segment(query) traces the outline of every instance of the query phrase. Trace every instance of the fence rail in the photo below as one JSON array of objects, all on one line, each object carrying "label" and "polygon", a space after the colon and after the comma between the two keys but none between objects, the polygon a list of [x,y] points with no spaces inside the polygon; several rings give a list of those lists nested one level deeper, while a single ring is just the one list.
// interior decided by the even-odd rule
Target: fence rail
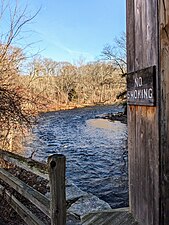
[{"label": "fence rail", "polygon": [[[49,156],[47,164],[41,163],[34,160],[17,155],[13,153],[2,150],[0,150],[0,158],[5,161],[13,164],[27,171],[34,173],[34,174],[49,180],[50,188],[50,200],[45,196],[30,186],[19,179],[3,168],[0,168],[0,179],[11,187],[21,195],[27,199],[35,206],[42,211],[45,215],[49,217],[52,225],[66,225],[66,207],[65,184],[65,175],[66,161],[65,156],[60,154],[56,154]],[[32,225],[43,225],[44,223],[34,214],[16,198],[13,194],[8,191],[0,184],[0,195],[4,196],[6,200],[11,206],[22,218],[27,224]]]}]

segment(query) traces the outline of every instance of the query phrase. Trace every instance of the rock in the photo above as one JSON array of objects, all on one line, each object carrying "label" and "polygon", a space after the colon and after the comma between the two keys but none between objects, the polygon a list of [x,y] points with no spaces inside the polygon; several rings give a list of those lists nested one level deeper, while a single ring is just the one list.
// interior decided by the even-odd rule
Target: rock
[{"label": "rock", "polygon": [[74,203],[72,204],[68,210],[68,212],[76,215],[80,216],[80,217],[91,212],[98,211],[107,210],[111,209],[110,205],[97,197],[91,194],[89,194],[80,198]]},{"label": "rock", "polygon": [[[69,182],[66,182],[66,201],[74,202],[75,201],[81,197],[84,196],[88,195],[88,193],[83,191],[74,184]],[[44,195],[48,198],[50,198],[50,192],[48,192]]]},{"label": "rock", "polygon": [[115,121],[116,120],[126,124],[127,122],[127,115],[126,115],[122,112],[116,112],[118,113],[113,113],[103,114],[95,116],[95,118],[108,119],[110,121]]},{"label": "rock", "polygon": [[[71,216],[75,217],[75,215],[80,218],[82,216],[86,214],[94,211],[107,210],[111,209],[110,205],[104,201],[98,198],[98,197],[84,191],[83,191],[74,184],[69,181],[66,181],[66,195],[67,207],[68,207],[67,211],[70,215]],[[70,225],[73,224],[71,225],[79,224],[79,221],[76,217],[75,219],[77,220],[76,223],[72,224],[70,219]],[[44,195],[48,198],[50,198],[50,192],[48,192]]]},{"label": "rock", "polygon": [[83,191],[74,184],[72,183],[73,184],[68,183],[66,186],[66,200],[68,201],[72,201],[72,200],[80,198],[80,197],[88,195],[89,194]]}]

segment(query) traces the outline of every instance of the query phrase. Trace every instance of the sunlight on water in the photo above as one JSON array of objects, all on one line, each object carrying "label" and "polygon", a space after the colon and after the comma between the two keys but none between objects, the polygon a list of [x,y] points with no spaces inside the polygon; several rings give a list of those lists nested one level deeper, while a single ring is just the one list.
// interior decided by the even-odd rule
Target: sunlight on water
[{"label": "sunlight on water", "polygon": [[122,122],[118,121],[111,122],[105,119],[89,119],[91,120],[87,120],[86,123],[88,126],[92,126],[96,128],[110,129],[114,131],[124,131],[124,130],[126,127],[126,125],[121,123]]}]

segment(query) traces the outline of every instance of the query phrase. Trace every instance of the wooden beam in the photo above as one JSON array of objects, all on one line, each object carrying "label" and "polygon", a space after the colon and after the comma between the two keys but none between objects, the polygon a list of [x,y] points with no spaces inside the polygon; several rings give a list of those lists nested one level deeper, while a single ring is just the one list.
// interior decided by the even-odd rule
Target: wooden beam
[{"label": "wooden beam", "polygon": [[11,163],[21,168],[31,172],[35,174],[44,178],[45,179],[49,179],[49,178],[47,170],[47,165],[45,163],[41,163],[36,161],[29,158],[26,158],[22,156],[6,151],[0,149],[0,158],[1,158],[6,161]]},{"label": "wooden beam", "polygon": [[8,172],[1,168],[0,169],[0,179],[1,179],[14,189],[19,193],[26,198],[31,202],[44,213],[50,218],[50,201],[46,197],[36,190],[32,188],[28,185],[17,178]]},{"label": "wooden beam", "polygon": [[0,195],[3,195],[4,196],[6,200],[10,205],[21,217],[28,225],[46,225],[38,218],[27,208],[12,195],[6,190],[5,189],[1,184],[0,186]]},{"label": "wooden beam", "polygon": [[160,121],[159,119],[160,127],[160,150],[161,166],[160,170],[161,174],[161,181],[160,179],[161,187],[161,221],[160,225],[168,225],[169,223],[169,1],[167,0],[159,0],[159,26],[160,42],[159,47],[160,45],[160,78],[159,76],[160,82]]},{"label": "wooden beam", "polygon": [[160,210],[159,207],[160,203],[159,186],[159,124],[158,120],[159,116],[158,97],[158,65],[159,61],[158,54],[158,13],[157,0],[127,0],[127,63],[128,61],[127,70],[128,73],[139,71],[149,67],[156,66],[156,85],[153,86],[156,91],[156,105],[149,106],[149,105],[144,106],[137,104],[129,105],[127,114],[128,118],[128,141],[129,163],[129,176],[130,208],[133,215],[141,224],[148,225],[159,225],[159,214]]}]

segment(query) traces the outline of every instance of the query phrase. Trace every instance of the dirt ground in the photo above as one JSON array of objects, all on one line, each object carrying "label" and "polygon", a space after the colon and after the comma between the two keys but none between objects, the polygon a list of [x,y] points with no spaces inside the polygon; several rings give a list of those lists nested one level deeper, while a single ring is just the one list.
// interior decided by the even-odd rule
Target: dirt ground
[{"label": "dirt ground", "polygon": [[3,198],[3,197],[4,196],[0,197],[0,225],[25,225],[24,221],[19,217],[19,216],[10,206]]}]

